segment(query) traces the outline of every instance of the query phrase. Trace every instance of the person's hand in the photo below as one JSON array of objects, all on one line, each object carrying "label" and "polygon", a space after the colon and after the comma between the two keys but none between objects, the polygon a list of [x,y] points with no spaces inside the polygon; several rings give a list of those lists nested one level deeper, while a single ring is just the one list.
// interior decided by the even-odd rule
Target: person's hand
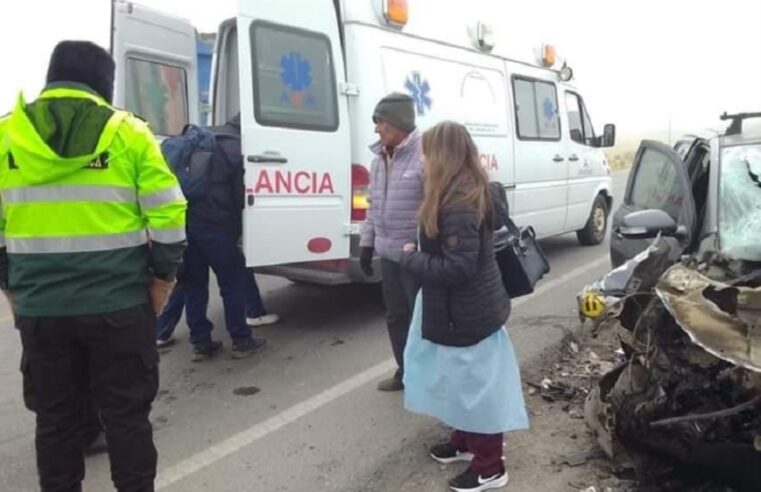
[{"label": "person's hand", "polygon": [[364,274],[369,277],[373,276],[374,270],[372,266],[372,262],[374,253],[374,248],[370,247],[362,247],[360,250],[360,266]]},{"label": "person's hand", "polygon": [[163,309],[175,284],[175,281],[168,281],[153,277],[149,289],[149,295],[152,306],[156,315],[159,315]]},{"label": "person's hand", "polygon": [[408,243],[403,246],[403,252],[409,254],[409,253],[413,253],[417,251],[417,245],[414,243]]}]

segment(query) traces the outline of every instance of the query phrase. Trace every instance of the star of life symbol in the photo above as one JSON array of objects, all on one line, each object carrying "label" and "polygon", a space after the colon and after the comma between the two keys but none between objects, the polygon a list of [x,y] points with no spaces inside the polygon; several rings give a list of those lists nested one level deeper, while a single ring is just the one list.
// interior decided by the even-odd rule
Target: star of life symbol
[{"label": "star of life symbol", "polygon": [[427,80],[423,79],[419,72],[412,72],[407,78],[405,84],[405,88],[414,101],[417,114],[425,116],[426,110],[430,110],[433,101],[429,95],[431,88]]}]

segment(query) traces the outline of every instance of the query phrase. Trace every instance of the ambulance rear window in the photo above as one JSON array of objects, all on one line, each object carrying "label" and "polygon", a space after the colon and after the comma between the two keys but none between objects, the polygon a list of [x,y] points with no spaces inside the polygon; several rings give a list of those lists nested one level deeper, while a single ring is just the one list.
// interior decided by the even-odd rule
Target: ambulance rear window
[{"label": "ambulance rear window", "polygon": [[264,126],[269,126],[331,132],[336,130],[339,124],[338,117],[336,87],[331,43],[329,38],[323,34],[257,21],[252,24],[251,30],[254,102],[255,116],[258,123]]},{"label": "ambulance rear window", "polygon": [[188,111],[187,74],[184,68],[157,62],[134,58],[128,58],[126,62],[126,76],[128,89],[126,93],[126,109],[140,116],[149,122],[154,133],[166,136],[180,134],[189,120]]}]

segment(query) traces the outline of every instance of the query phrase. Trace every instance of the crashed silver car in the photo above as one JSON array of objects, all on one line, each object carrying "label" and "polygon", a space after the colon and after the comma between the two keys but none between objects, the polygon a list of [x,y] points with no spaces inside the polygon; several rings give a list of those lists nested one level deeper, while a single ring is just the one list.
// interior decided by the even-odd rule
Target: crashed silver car
[{"label": "crashed silver car", "polygon": [[686,147],[673,149],[655,142],[643,142],[631,172],[624,202],[612,222],[611,259],[616,269],[581,293],[581,306],[590,306],[590,295],[606,307],[595,319],[597,329],[615,329],[627,360],[603,376],[586,401],[585,417],[603,449],[618,463],[635,469],[639,480],[647,490],[719,490],[761,491],[761,134],[742,132],[743,121],[761,114],[725,115],[732,123],[726,133],[709,138],[693,137]]}]

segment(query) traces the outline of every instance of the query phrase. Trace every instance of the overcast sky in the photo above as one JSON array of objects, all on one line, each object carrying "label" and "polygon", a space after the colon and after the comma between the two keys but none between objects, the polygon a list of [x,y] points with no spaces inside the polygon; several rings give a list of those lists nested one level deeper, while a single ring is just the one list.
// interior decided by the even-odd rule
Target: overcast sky
[{"label": "overcast sky", "polygon": [[[761,111],[761,0],[724,0],[720,2],[699,2],[679,0],[409,0],[411,16],[430,17],[431,7],[436,6],[440,15],[465,19],[486,18],[495,24],[498,42],[502,48],[527,47],[546,41],[552,42],[575,70],[577,84],[583,91],[597,128],[607,122],[617,123],[621,135],[668,128],[670,119],[674,129],[690,130],[719,125],[717,118],[722,111]],[[0,18],[0,51],[4,65],[0,73],[0,114],[9,110],[20,88],[31,98],[41,89],[49,54],[56,41],[65,38],[88,38],[108,45],[110,0],[3,0]],[[221,20],[233,16],[237,0],[142,0],[144,4],[179,14],[191,20],[202,31],[214,30]]]}]

